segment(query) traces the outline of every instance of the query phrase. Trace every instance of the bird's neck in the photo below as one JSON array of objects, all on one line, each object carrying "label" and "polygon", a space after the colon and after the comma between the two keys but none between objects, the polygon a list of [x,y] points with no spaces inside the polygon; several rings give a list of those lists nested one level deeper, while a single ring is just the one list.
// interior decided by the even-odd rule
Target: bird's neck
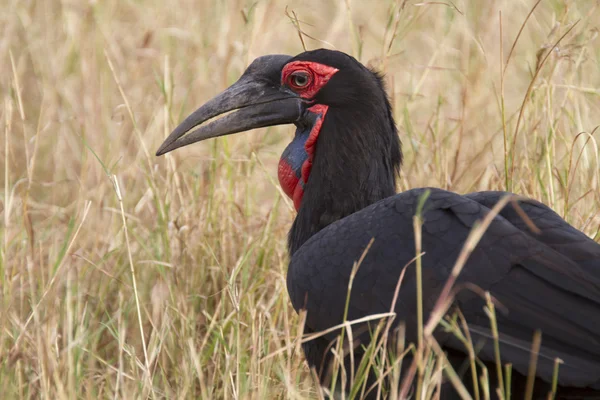
[{"label": "bird's neck", "polygon": [[400,143],[387,101],[379,109],[350,111],[330,109],[323,122],[316,144],[312,168],[296,218],[289,233],[288,245],[291,256],[298,249],[312,236],[327,226],[376,202],[397,193],[395,182],[400,166],[402,157],[400,147]]}]

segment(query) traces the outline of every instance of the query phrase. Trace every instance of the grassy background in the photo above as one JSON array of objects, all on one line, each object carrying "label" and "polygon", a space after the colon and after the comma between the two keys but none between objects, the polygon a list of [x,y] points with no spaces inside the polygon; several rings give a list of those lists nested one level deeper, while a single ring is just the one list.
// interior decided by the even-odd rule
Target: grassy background
[{"label": "grassy background", "polygon": [[600,221],[598,126],[600,122],[600,4],[593,0],[543,0],[526,24],[512,52],[511,47],[534,2],[530,0],[430,2],[390,0],[370,1],[199,0],[157,1],[4,0],[0,12],[1,161],[0,222],[0,385],[3,398],[316,398],[316,390],[299,348],[299,321],[288,300],[285,285],[287,259],[284,239],[295,214],[288,200],[281,197],[276,181],[276,161],[293,134],[293,127],[277,127],[194,145],[158,159],[152,155],[163,139],[183,117],[237,79],[254,57],[271,53],[297,54],[303,49],[296,25],[285,13],[297,15],[307,48],[336,47],[385,72],[406,157],[399,189],[432,185],[459,192],[508,189],[546,202],[578,228],[597,238]]}]

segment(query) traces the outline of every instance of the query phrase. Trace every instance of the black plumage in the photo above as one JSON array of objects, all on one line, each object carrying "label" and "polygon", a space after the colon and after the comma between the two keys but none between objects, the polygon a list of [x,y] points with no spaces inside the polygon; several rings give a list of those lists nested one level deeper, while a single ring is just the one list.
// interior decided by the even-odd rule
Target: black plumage
[{"label": "black plumage", "polygon": [[[304,193],[289,235],[290,264],[287,279],[289,295],[295,310],[306,309],[306,333],[323,331],[343,321],[351,269],[372,241],[354,279],[347,316],[348,321],[389,310],[401,271],[416,256],[413,220],[424,194],[428,195],[422,209],[423,308],[426,321],[470,232],[506,193],[484,192],[461,195],[434,188],[410,190],[396,195],[395,181],[402,161],[400,143],[381,77],[341,51],[317,50],[295,56],[268,56],[257,59],[236,84],[190,116],[162,145],[157,155],[196,141],[262,126],[294,122],[303,139],[308,129],[317,129],[316,146],[296,155],[313,166],[306,171],[287,170],[284,158],[280,182]],[[514,365],[513,394],[518,394],[527,375],[533,334],[537,329],[543,333],[536,374],[536,394],[544,398],[551,382],[555,358],[560,358],[559,397],[600,398],[600,246],[540,202],[522,199],[518,204],[540,232],[534,232],[511,202],[494,218],[458,277],[454,304],[465,316],[473,341],[481,345],[477,357],[491,365],[495,359],[489,319],[484,310],[485,301],[479,292],[465,289],[469,284],[491,293],[502,308],[497,313],[502,361]],[[415,267],[408,267],[396,303],[394,328],[401,320],[406,326],[407,341],[417,342]],[[322,382],[327,383],[327,368],[332,359],[330,343],[337,338],[337,331],[303,344],[307,361],[320,372]],[[466,353],[464,345],[451,334],[438,329],[433,334],[455,364],[460,364]],[[191,128],[212,117],[236,108],[241,111],[200,127],[188,136],[182,136]],[[355,337],[366,345],[371,337],[366,329]],[[360,360],[362,349],[360,345],[354,350],[355,364]],[[448,388],[443,395],[453,397],[453,391]],[[320,117],[322,125],[314,127]],[[314,105],[320,106],[317,116]]]}]

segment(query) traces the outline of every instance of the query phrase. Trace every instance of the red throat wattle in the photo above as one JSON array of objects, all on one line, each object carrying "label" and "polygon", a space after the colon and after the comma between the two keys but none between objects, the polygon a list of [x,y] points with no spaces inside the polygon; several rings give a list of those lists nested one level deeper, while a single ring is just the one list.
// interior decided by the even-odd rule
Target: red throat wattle
[{"label": "red throat wattle", "polygon": [[[317,104],[309,108],[308,112],[313,113],[316,118],[308,134],[305,133],[296,138],[295,141],[300,141],[304,140],[302,148],[298,148],[298,144],[292,143],[288,148],[280,160],[278,168],[278,177],[281,186],[286,195],[290,197],[293,201],[295,209],[299,210],[304,193],[304,189],[308,181],[312,166],[318,137],[326,114],[328,109],[326,105]],[[289,155],[287,151],[292,145],[297,148],[291,150]]]},{"label": "red throat wattle", "polygon": [[[311,130],[308,138],[304,146],[308,156],[307,160],[303,163],[301,171],[301,177],[304,184],[308,183],[308,180],[312,167],[314,156],[317,139],[321,129],[323,121],[329,106],[318,104],[309,108],[308,110],[318,115],[317,119]],[[304,193],[303,186],[299,192],[299,193],[294,192],[294,196],[293,198],[295,207],[298,211]]]}]

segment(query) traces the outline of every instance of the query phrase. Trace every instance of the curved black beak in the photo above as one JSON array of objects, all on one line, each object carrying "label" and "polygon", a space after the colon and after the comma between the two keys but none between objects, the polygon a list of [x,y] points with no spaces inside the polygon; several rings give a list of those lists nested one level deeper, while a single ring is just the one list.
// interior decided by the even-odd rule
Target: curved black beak
[{"label": "curved black beak", "polygon": [[[264,66],[264,61],[269,61],[268,67],[276,67],[281,72],[279,65],[283,60],[256,60],[239,80],[223,92],[206,103],[185,119],[165,140],[156,153],[159,156],[183,146],[207,139],[257,128],[296,122],[301,117],[303,110],[303,103],[300,97],[290,91],[283,89],[279,83],[279,75],[271,71],[265,71]],[[232,110],[239,110],[202,126],[186,135],[191,129],[212,118]],[[270,56],[280,58],[285,56]]]}]

